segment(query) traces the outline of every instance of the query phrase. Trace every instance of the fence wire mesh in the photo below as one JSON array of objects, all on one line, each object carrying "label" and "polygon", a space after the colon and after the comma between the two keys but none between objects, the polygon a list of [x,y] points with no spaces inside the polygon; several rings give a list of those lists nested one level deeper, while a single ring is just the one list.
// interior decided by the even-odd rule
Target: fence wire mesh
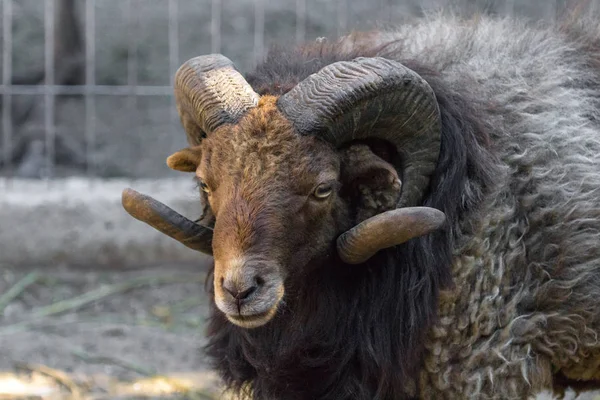
[{"label": "fence wire mesh", "polygon": [[[92,178],[128,177],[133,178],[170,176],[163,160],[169,153],[185,145],[175,108],[171,83],[174,75],[181,62],[195,55],[222,52],[234,60],[243,72],[259,63],[270,44],[285,46],[322,36],[342,35],[352,29],[367,29],[395,22],[403,17],[420,14],[452,3],[448,1],[340,0],[284,0],[276,2],[261,0],[241,0],[236,2],[181,0],[43,0],[43,8],[38,0],[1,0],[2,39],[0,97],[1,101],[0,176],[51,180],[56,177],[81,176]],[[461,10],[499,14],[518,14],[533,18],[551,19],[563,8],[583,3],[571,0],[535,1],[456,0],[452,5]],[[591,12],[598,11],[600,0],[583,0]]]}]

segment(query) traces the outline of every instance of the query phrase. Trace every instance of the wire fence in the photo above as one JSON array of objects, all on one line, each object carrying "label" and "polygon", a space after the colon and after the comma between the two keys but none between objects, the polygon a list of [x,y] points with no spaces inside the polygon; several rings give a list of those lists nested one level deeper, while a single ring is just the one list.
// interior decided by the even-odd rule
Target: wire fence
[{"label": "wire fence", "polygon": [[[323,35],[341,35],[354,28],[372,27],[379,23],[390,23],[400,16],[420,13],[445,3],[439,1],[347,0],[287,0],[276,4],[263,0],[246,0],[246,6],[233,19],[230,9],[239,5],[219,0],[190,1],[186,0],[101,0],[36,0],[38,5],[43,1],[43,79],[36,82],[16,79],[15,51],[23,51],[14,34],[18,16],[14,9],[19,5],[15,0],[0,0],[2,5],[1,128],[0,176],[6,176],[4,183],[15,177],[40,178],[50,181],[57,176],[83,175],[89,178],[158,176],[168,174],[163,161],[170,151],[185,145],[175,108],[171,82],[180,63],[189,56],[209,52],[223,52],[225,44],[247,70],[262,59],[268,42],[297,43]],[[98,81],[99,58],[97,42],[112,30],[104,15],[102,28],[98,27],[99,11],[110,2],[126,28],[117,39],[126,65],[125,80],[120,74],[117,84]],[[140,14],[149,7],[159,7],[166,16],[166,71],[156,85],[140,79],[140,68],[153,63],[140,59],[140,45],[153,46],[152,40],[142,40],[141,33],[153,28]],[[542,18],[553,18],[559,10],[570,5],[567,0],[529,2],[525,0],[489,1],[464,0],[459,6],[489,13],[522,14]],[[58,51],[73,35],[80,35],[84,44],[81,54],[75,52],[77,63],[83,71],[81,80],[70,81],[61,72],[68,58]],[[252,41],[234,44],[232,34],[241,25],[247,26]],[[193,49],[193,29],[201,30],[204,38],[209,35],[209,45]],[[17,111],[23,100],[39,113],[20,118]],[[208,17],[207,30],[199,23],[191,23],[188,14]],[[163,99],[159,108],[151,108],[145,98]],[[587,0],[586,6],[598,11],[600,0]],[[182,50],[182,31],[192,37]],[[75,166],[60,173],[57,166],[70,164]],[[61,122],[65,113],[74,121],[65,124]],[[65,99],[71,100],[71,106],[63,111]],[[237,42],[246,34],[235,33]],[[106,166],[112,163],[118,166],[112,170]],[[148,117],[140,122],[141,112]],[[68,8],[81,7],[77,12]],[[71,15],[71,20],[66,20],[64,15]],[[160,164],[162,169],[150,166]],[[71,24],[73,29],[64,33]]]},{"label": "wire fence", "polygon": [[[12,151],[13,147],[13,132],[11,110],[11,98],[16,95],[43,95],[45,146],[45,170],[44,177],[48,179],[54,177],[56,128],[55,123],[55,100],[57,96],[75,95],[84,97],[85,107],[85,120],[84,133],[86,152],[86,172],[89,177],[95,177],[95,163],[92,149],[95,147],[97,133],[96,128],[96,107],[95,100],[97,96],[127,96],[129,101],[129,114],[136,108],[136,99],[140,96],[167,96],[172,98],[172,87],[167,85],[137,85],[137,61],[135,28],[136,22],[135,0],[125,0],[124,10],[130,31],[126,38],[128,46],[127,63],[127,85],[96,85],[96,51],[95,47],[96,27],[96,0],[85,0],[85,85],[56,85],[54,81],[55,72],[54,52],[55,46],[55,0],[44,0],[44,57],[45,61],[44,70],[45,81],[41,85],[16,85],[11,82],[12,76],[12,15],[13,0],[3,0],[3,70],[0,92],[3,98],[2,119],[3,147],[2,160],[9,177],[14,175]],[[168,33],[169,81],[173,76],[179,65],[178,21],[177,12],[178,0],[168,0]],[[213,39],[213,51],[218,52],[220,48],[220,0],[212,0],[212,20],[215,21]],[[175,120],[176,116],[173,112],[171,119]]]}]

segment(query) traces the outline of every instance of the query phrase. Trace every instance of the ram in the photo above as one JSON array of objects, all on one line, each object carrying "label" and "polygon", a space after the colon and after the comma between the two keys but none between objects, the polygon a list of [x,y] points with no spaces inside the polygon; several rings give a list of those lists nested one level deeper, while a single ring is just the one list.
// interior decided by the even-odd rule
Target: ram
[{"label": "ram", "polygon": [[393,31],[358,32],[335,41],[317,41],[295,49],[274,49],[254,72],[242,76],[225,56],[212,54],[191,59],[180,68],[174,81],[177,106],[190,147],[171,155],[166,162],[172,169],[195,173],[203,206],[203,217],[194,223],[148,196],[125,189],[122,202],[130,214],[194,249],[214,255],[214,268],[209,282],[214,299],[208,330],[207,353],[227,385],[256,399],[455,399],[462,398],[525,399],[541,391],[576,383],[593,385],[600,380],[600,42],[596,31],[583,23],[543,26],[512,19],[469,19],[440,15],[413,21]]}]

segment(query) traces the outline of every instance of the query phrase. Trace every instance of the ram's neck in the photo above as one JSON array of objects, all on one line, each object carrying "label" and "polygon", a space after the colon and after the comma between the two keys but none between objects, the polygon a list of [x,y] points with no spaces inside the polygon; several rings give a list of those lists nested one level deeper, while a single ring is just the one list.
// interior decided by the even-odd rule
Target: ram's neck
[{"label": "ram's neck", "polygon": [[[383,399],[398,399],[405,390],[405,384],[412,381],[420,366],[421,351],[420,344],[434,317],[437,306],[437,292],[426,281],[414,260],[402,256],[403,249],[382,251],[366,265],[324,265],[305,277],[302,283],[288,292],[277,316],[265,326],[252,330],[245,330],[231,325],[214,307],[208,333],[209,343],[206,349],[216,368],[230,386],[237,387],[251,381],[255,391],[262,396],[258,398],[315,399],[328,398],[327,393],[353,393],[348,399],[372,399],[379,390]],[[416,252],[406,247],[407,254]],[[417,282],[426,283],[418,288]]]}]

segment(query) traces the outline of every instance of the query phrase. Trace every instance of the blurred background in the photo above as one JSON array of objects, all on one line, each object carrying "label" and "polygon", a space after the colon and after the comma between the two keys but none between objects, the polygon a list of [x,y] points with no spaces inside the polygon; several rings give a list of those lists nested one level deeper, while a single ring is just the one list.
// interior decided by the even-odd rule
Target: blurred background
[{"label": "blurred background", "polygon": [[272,44],[288,46],[300,41],[343,34],[352,29],[367,29],[400,21],[412,15],[420,15],[440,7],[453,7],[463,13],[514,14],[533,19],[551,19],[576,4],[583,4],[592,12],[597,6],[597,0],[458,0],[448,1],[424,0],[142,0],[0,0],[2,51],[0,55],[2,122],[0,129],[0,175],[26,178],[44,178],[72,176],[141,178],[171,176],[163,161],[167,155],[186,144],[174,111],[171,86],[174,73],[181,63],[193,56],[213,52],[221,52],[233,60],[242,72],[249,70]]},{"label": "blurred background", "polygon": [[443,8],[462,14],[515,15],[535,21],[551,21],[573,9],[600,16],[600,0],[183,0],[0,0],[0,398],[80,399],[87,398],[224,398],[200,350],[208,301],[203,289],[204,277],[210,261],[126,215],[120,204],[120,191],[128,185],[152,195],[191,218],[199,215],[197,192],[191,178],[167,169],[165,158],[187,144],[174,107],[171,85],[175,71],[184,61],[196,55],[219,52],[232,59],[242,72],[250,71],[272,45],[288,46],[322,37],[332,38],[352,30],[385,27]]}]

